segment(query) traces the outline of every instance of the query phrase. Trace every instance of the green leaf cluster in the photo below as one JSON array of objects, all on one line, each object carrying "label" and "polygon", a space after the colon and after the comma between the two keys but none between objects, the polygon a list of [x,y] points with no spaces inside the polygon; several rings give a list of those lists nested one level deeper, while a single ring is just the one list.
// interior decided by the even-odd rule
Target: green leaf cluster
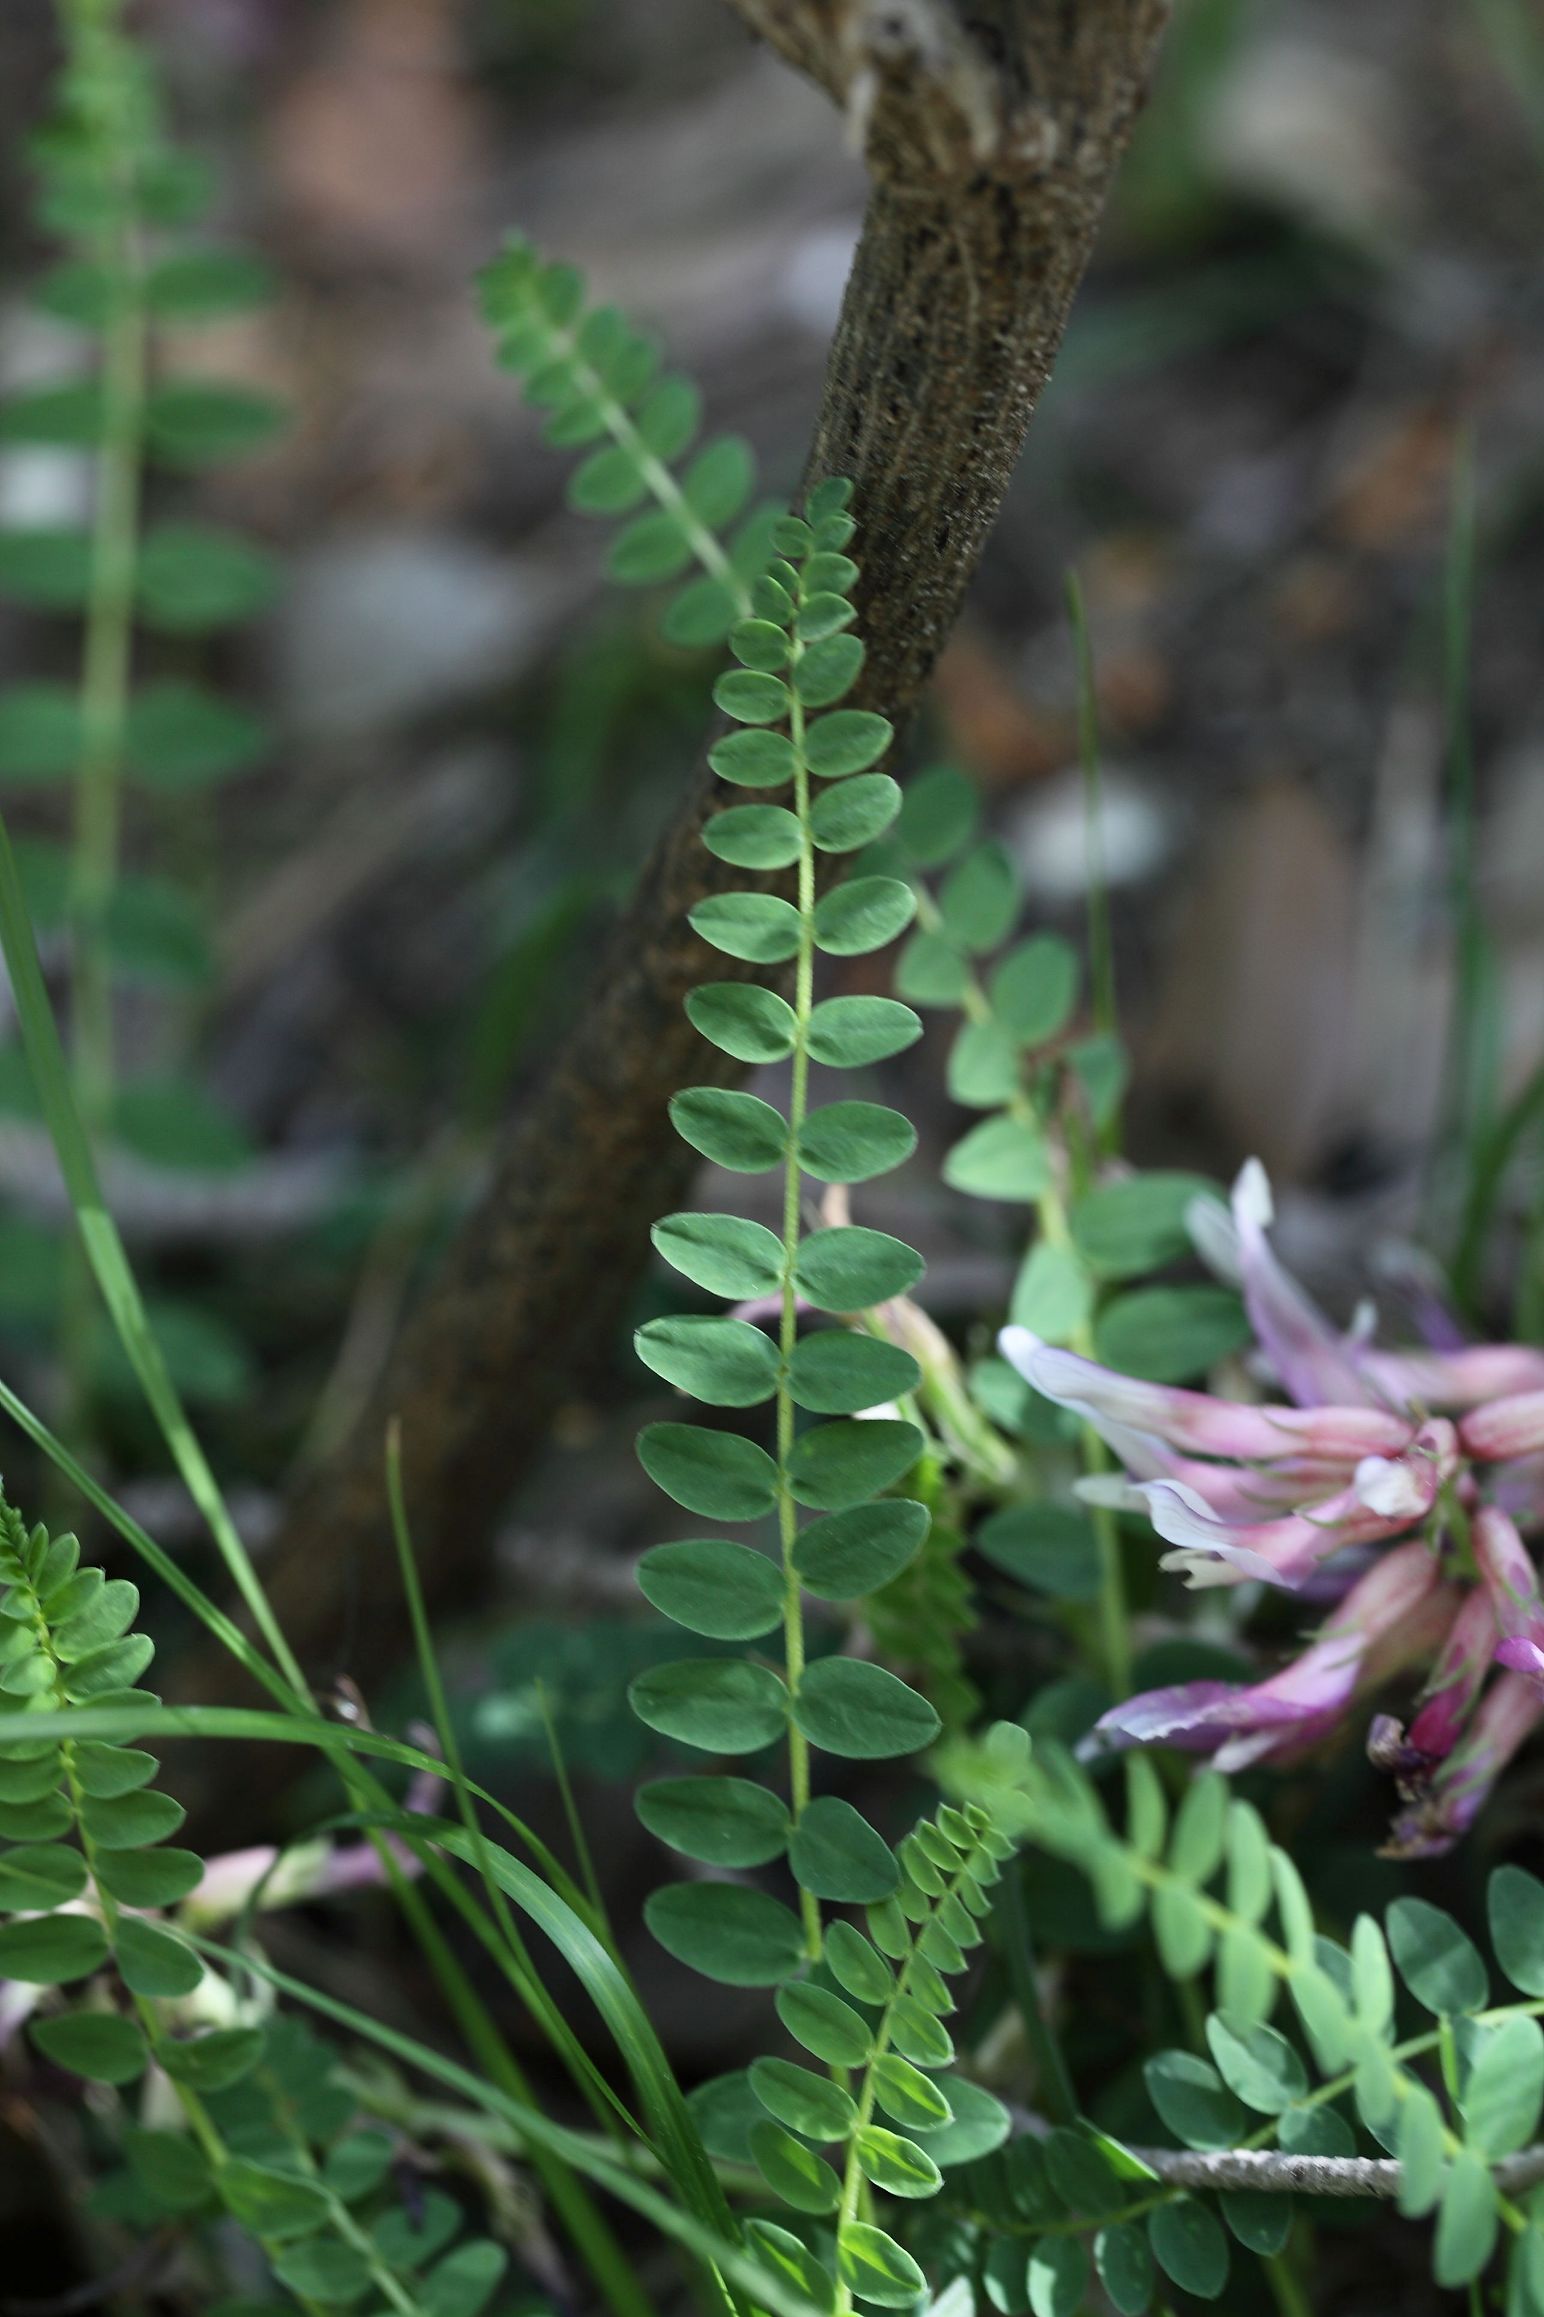
[{"label": "green leaf cluster", "polygon": [[[1117,1831],[1093,1782],[1065,1753],[1046,1743],[1033,1750],[959,1749],[947,1773],[959,1793],[989,1797],[996,1822],[1088,1875],[1102,1922],[1121,1930],[1146,1917],[1164,1971],[1178,1981],[1212,1971],[1218,2005],[1205,2022],[1209,2056],[1163,2051],[1146,2061],[1146,2088],[1162,2123],[1180,2144],[1202,2150],[1274,2146],[1292,2155],[1351,2156],[1360,2144],[1401,2163],[1400,2212],[1411,2220],[1431,2216],[1433,2277],[1441,2289],[1464,2288],[1484,2274],[1508,2232],[1508,2308],[1520,2317],[1544,2307],[1544,2211],[1536,2190],[1517,2204],[1498,2185],[1495,2166],[1535,2140],[1544,2108],[1544,2034],[1535,2015],[1544,1992],[1544,1884],[1514,1865],[1495,1871],[1487,1893],[1492,1941],[1501,1968],[1524,2001],[1493,2005],[1487,1964],[1470,1938],[1446,1912],[1413,1895],[1393,1900],[1382,1923],[1362,1913],[1344,1945],[1318,1929],[1297,1866],[1269,1837],[1257,1811],[1210,1771],[1193,1780],[1172,1817],[1158,1774],[1146,1756],[1128,1761],[1126,1827]],[[1214,2298],[1227,2280],[1227,2237],[1205,2198],[1146,2195],[1141,2201],[1155,2267],[1191,2293]],[[1225,2230],[1254,2251],[1278,2250],[1291,2223],[1290,2197],[1238,2192],[1215,2200]],[[1118,2308],[1145,2309],[1153,2279],[1138,2299],[1134,2251],[1129,2302],[1099,2270]],[[1400,1995],[1435,2025],[1406,2034]]]},{"label": "green leaf cluster", "polygon": [[[119,831],[123,787],[145,808],[212,789],[259,765],[271,742],[262,718],[222,697],[199,669],[203,639],[268,607],[279,588],[273,557],[249,540],[190,518],[176,502],[177,478],[267,447],[284,425],[284,407],[268,395],[176,364],[176,335],[186,326],[253,309],[273,292],[264,266],[193,231],[210,199],[204,173],[168,142],[153,65],[115,4],[61,10],[64,55],[48,122],[32,144],[39,222],[63,252],[32,286],[32,299],[79,340],[68,373],[0,396],[0,444],[14,451],[76,451],[93,464],[91,526],[0,527],[0,595],[40,616],[76,619],[85,631],[80,685],[39,678],[0,685],[0,792],[71,790],[72,844],[39,835],[24,847],[24,881],[36,924],[70,935],[78,1066],[93,1129],[156,1164],[195,1167],[246,1155],[237,1122],[180,1070],[116,1089],[111,1047],[113,988],[136,983],[185,1004],[215,973],[205,895],[168,876],[121,867]],[[224,1323],[202,1309],[189,1315],[209,1360],[189,1363],[212,1378],[245,1373],[245,1349]],[[115,1391],[116,1373],[83,1334],[74,1391]],[[164,469],[172,492],[164,517],[143,521],[145,474]],[[0,1106],[33,1106],[24,1068],[0,1069]],[[24,1297],[0,1279],[0,1308],[25,1325]]]},{"label": "green leaf cluster", "polygon": [[719,644],[750,608],[748,589],[766,561],[777,507],[750,506],[757,476],[751,447],[736,435],[701,442],[701,395],[688,377],[662,369],[658,346],[615,307],[587,305],[583,276],[572,266],[544,261],[527,239],[511,237],[481,276],[483,310],[502,364],[523,377],[527,401],[545,413],[544,438],[555,446],[586,451],[569,484],[570,504],[583,513],[625,520],[610,549],[609,575],[626,586],[677,581],[695,563],[700,574],[674,595],[664,618],[665,633],[675,642],[695,646]]}]

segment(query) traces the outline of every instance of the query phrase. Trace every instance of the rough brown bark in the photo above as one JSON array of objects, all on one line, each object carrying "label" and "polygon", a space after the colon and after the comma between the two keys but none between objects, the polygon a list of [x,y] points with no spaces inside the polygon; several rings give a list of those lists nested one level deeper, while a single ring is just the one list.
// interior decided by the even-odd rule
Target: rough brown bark
[{"label": "rough brown bark", "polygon": [[[842,102],[872,167],[872,193],[831,356],[808,470],[854,479],[867,661],[861,699],[901,721],[913,707],[952,625],[1005,489],[1092,247],[1104,198],[1147,83],[1165,0],[886,0],[736,0],[748,22]],[[585,1356],[613,1333],[646,1254],[651,1220],[681,1203],[695,1162],[667,1124],[668,1097],[734,1067],[689,1029],[681,1005],[690,986],[727,970],[686,928],[686,911],[719,882],[743,883],[697,841],[712,783],[702,777],[653,857],[566,1049],[500,1150],[490,1184],[396,1347],[380,1394],[352,1440],[292,1506],[269,1567],[275,1607],[301,1657],[320,1679],[344,1670],[367,1684],[402,1642],[382,1492],[382,1441],[388,1416],[402,1417],[407,1496],[431,1607],[473,1601],[494,1520]],[[338,1664],[346,1592],[371,1604]]]}]

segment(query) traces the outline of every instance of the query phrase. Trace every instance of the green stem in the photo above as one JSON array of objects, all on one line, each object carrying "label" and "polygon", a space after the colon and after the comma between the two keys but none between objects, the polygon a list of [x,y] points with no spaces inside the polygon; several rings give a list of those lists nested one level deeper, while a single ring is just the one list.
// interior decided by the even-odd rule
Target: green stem
[{"label": "green stem", "polygon": [[[921,1923],[917,1924],[903,1958],[898,1962],[894,1983],[874,2029],[872,2048],[865,2064],[861,2089],[857,2096],[857,2115],[848,2139],[837,2219],[838,2243],[843,2230],[858,2218],[867,2186],[859,2158],[859,2139],[872,2122],[877,2099],[876,2065],[889,2051],[897,2006],[908,1994],[910,1980],[919,1958],[923,1933],[951,1897],[956,1897],[968,1878],[968,1863],[963,1859]],[[838,2287],[833,2317],[849,2317],[853,2300],[851,2289],[842,2281]]]},{"label": "green stem", "polygon": [[[96,1845],[88,1827],[75,1741],[66,1738],[60,1742],[60,1761],[74,1824],[94,1901],[114,1951],[118,1945],[122,1913],[117,1901],[100,1880]],[[217,2183],[232,2159],[198,2092],[167,2071],[167,2080]],[[362,2239],[341,2205],[331,2199],[333,2223],[369,2258],[372,2279],[401,2317],[424,2317],[421,2309],[378,2260],[368,2240]],[[55,1707],[68,1707],[65,1672],[39,1599],[29,1586],[31,1620],[39,1647],[50,1664]],[[159,2061],[165,2047],[163,2023],[155,2000],[130,1988],[129,1997],[152,2057]],[[2,1517],[19,1562],[26,1532],[18,1514],[6,1506]],[[322,2311],[304,2293],[293,2296],[310,2317],[323,2317]],[[281,2248],[252,2231],[270,2259]]]},{"label": "green stem", "polygon": [[[147,331],[143,256],[134,204],[134,160],[127,126],[116,119],[101,126],[116,191],[115,211],[92,253],[110,288],[100,376],[101,414],[80,689],[82,737],[74,789],[74,822],[68,892],[73,1081],[86,1133],[95,1141],[109,1128],[114,1104],[115,1058],[108,920],[119,871],[122,769],[131,668],[133,611],[138,562],[147,372]],[[78,1247],[72,1247],[62,1301],[60,1344],[67,1432],[79,1434],[89,1393],[92,1311],[89,1271]],[[71,41],[81,62],[97,50],[96,72],[109,89],[128,71],[128,62],[104,53],[115,44],[112,23],[95,12],[75,12]]]},{"label": "green stem", "polygon": [[[777,1509],[783,1576],[783,1642],[786,1679],[791,1696],[796,1696],[805,1664],[802,1594],[794,1559],[800,1523],[790,1476],[796,1414],[788,1376],[797,1338],[797,1294],[794,1276],[801,1230],[799,1145],[808,1099],[808,1029],[813,1006],[815,877],[814,847],[810,827],[810,778],[804,755],[804,715],[793,682],[802,647],[794,637],[789,662],[790,736],[796,761],[794,799],[800,842],[797,870],[799,933],[793,1002],[795,1020],[782,1209],[783,1263],[779,1378],[776,1403]],[[807,1739],[790,1716],[788,1734],[791,1814],[796,1827],[811,1798],[810,1750]],[[821,1906],[815,1895],[801,1886],[800,1903],[808,1956],[817,1962],[822,1948]]]},{"label": "green stem", "polygon": [[1261,2266],[1271,2293],[1281,2317],[1314,2317],[1313,2306],[1286,2251],[1263,2258]]},{"label": "green stem", "polygon": [[753,609],[750,588],[733,567],[720,542],[694,512],[669,468],[646,444],[626,407],[610,392],[599,373],[582,357],[575,332],[549,326],[545,333],[548,359],[567,361],[586,396],[592,400],[613,440],[624,452],[658,504],[671,515],[702,567],[732,595],[739,618],[748,617]]},{"label": "green stem", "polygon": [[[1110,1689],[1118,1700],[1130,1695],[1132,1657],[1127,1600],[1117,1519],[1110,1507],[1096,1504],[1088,1508],[1099,1557],[1100,1579],[1099,1612],[1103,1667]],[[1072,1244],[1066,1208],[1060,1188],[1053,1182],[1036,1203],[1042,1230],[1051,1244],[1068,1249]],[[1079,1430],[1084,1472],[1091,1477],[1105,1474],[1111,1467],[1105,1444],[1093,1424],[1085,1422]],[[1093,1359],[1096,1350],[1091,1319],[1083,1318],[1071,1335],[1072,1348],[1082,1357]]]}]

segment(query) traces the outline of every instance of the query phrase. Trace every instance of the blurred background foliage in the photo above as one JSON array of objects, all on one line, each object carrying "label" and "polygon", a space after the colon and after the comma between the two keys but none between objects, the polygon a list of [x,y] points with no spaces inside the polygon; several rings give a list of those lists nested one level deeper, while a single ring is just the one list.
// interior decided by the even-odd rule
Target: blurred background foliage
[{"label": "blurred background foliage", "polygon": [[[212,164],[218,236],[260,254],[279,286],[272,303],[178,332],[160,358],[281,398],[289,426],[204,475],[152,481],[151,502],[261,542],[283,572],[275,602],[227,631],[152,641],[150,673],[210,679],[265,737],[221,782],[134,797],[128,866],[176,888],[180,947],[123,999],[126,1066],[179,1097],[121,1119],[109,1182],[179,1375],[258,1543],[292,1480],[343,1435],[373,1385],[396,1321],[476,1187],[493,1128],[516,1109],[582,995],[598,942],[701,748],[709,656],[663,642],[652,608],[609,592],[593,527],[564,508],[563,473],[494,366],[467,283],[512,220],[660,330],[706,391],[711,423],[749,436],[772,489],[794,488],[864,194],[824,105],[708,0],[141,0],[180,141]],[[1544,40],[1528,0],[1180,0],[1160,79],[1007,507],[906,762],[965,767],[1022,886],[1031,927],[1080,937],[1086,903],[1076,666],[1063,577],[1081,574],[1105,750],[1103,830],[1136,1162],[1223,1178],[1254,1151],[1279,1186],[1283,1250],[1343,1317],[1369,1291],[1404,1313],[1429,1284],[1410,1242],[1456,1257],[1469,1314],[1489,1332],[1544,1332],[1544,1211],[1534,1074],[1544,1037],[1544,717],[1538,678],[1544,516]],[[507,1515],[494,1588],[448,1636],[478,1772],[525,1786],[543,1775],[552,1720],[622,1884],[646,1842],[599,1783],[640,1772],[647,1740],[622,1700],[641,1665],[680,1649],[641,1609],[630,1568],[663,1519],[630,1455],[636,1425],[671,1406],[619,1345],[604,1371],[577,1379],[542,1469]],[[1015,1275],[1023,1217],[942,1188],[937,1164],[965,1123],[945,1091],[946,1019],[886,1073],[923,1135],[920,1162],[861,1198],[861,1217],[927,1252],[931,1313],[979,1354]],[[78,336],[28,296],[49,249],[29,215],[26,152],[56,58],[46,0],[12,0],[0,20],[0,389],[30,386],[80,360]],[[29,1399],[55,1408],[58,1185],[12,1045],[0,1043],[0,1362]],[[94,1418],[99,1459],[160,1534],[202,1551],[125,1376],[103,1355]],[[972,1667],[996,1707],[1074,1729],[1087,1710],[1057,1674],[1057,1628],[984,1618]],[[1365,1765],[1346,1755],[1300,1792],[1292,1840],[1367,1896]],[[80,453],[0,442],[0,525],[69,520],[86,488]],[[0,604],[0,680],[71,672],[72,623],[12,595]],[[1455,485],[1467,443],[1474,473],[1474,650],[1466,666],[1443,603]],[[1071,1870],[1040,1881],[1046,1939],[1101,1942]],[[18,831],[41,847],[62,833],[60,792],[34,779],[6,796]],[[1173,1678],[1211,1646],[1152,1628],[1138,1680]],[[677,2047],[734,2033],[678,1984]],[[1482,924],[1486,957],[1460,1009],[1455,925]],[[1482,1115],[1455,1094],[1454,1055],[1487,1057]],[[834,988],[885,989],[884,959],[854,959]],[[984,1603],[1007,1598],[1001,1557],[974,1565]],[[1521,1820],[1539,1792],[1526,1771],[1503,1807]],[[637,1316],[668,1307],[656,1276]]]}]

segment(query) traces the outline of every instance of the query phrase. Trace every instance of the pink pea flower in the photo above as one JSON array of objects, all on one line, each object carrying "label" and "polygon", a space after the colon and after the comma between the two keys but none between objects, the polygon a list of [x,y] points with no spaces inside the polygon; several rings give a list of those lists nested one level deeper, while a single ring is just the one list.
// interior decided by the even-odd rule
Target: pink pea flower
[{"label": "pink pea flower", "polygon": [[1426,1787],[1395,1817],[1383,1855],[1401,1859],[1432,1857],[1446,1853],[1468,1831],[1504,1769],[1544,1717],[1544,1692],[1536,1682],[1514,1672],[1503,1672],[1485,1693],[1464,1735]]},{"label": "pink pea flower", "polygon": [[1274,1676],[1252,1686],[1204,1679],[1144,1693],[1111,1710],[1094,1726],[1093,1740],[1111,1748],[1159,1742],[1213,1755],[1217,1768],[1231,1773],[1263,1759],[1294,1755],[1330,1733],[1369,1678],[1379,1680],[1428,1646],[1452,1609],[1452,1591],[1440,1583],[1434,1555],[1417,1541],[1386,1555],[1353,1587],[1306,1652]]},{"label": "pink pea flower", "polygon": [[1369,1752],[1395,1779],[1403,1806],[1394,1828],[1395,1849],[1445,1848],[1468,1824],[1502,1768],[1544,1711],[1544,1594],[1526,1538],[1544,1531],[1544,1351],[1520,1344],[1465,1345],[1451,1325],[1426,1349],[1380,1350],[1370,1310],[1339,1331],[1279,1262],[1270,1244],[1271,1195],[1264,1171],[1253,1160],[1241,1171],[1228,1206],[1197,1200],[1186,1219],[1201,1257],[1243,1294],[1261,1366],[1287,1398],[1241,1402],[1128,1377],[1010,1327],[999,1338],[1003,1355],[1040,1393],[1077,1414],[1103,1437],[1122,1469],[1080,1482],[1081,1496],[1145,1518],[1165,1548],[1160,1564],[1196,1588],[1259,1582],[1336,1604],[1316,1640],[1291,1664],[1256,1684],[1191,1683],[1124,1701],[1098,1727],[1103,1744],[1167,1743],[1213,1754],[1224,1767],[1295,1754],[1327,1736],[1392,1672],[1423,1664],[1429,1673],[1409,1729],[1385,1711],[1373,1719]]},{"label": "pink pea flower", "polygon": [[1450,1626],[1408,1733],[1392,1716],[1378,1715],[1369,1730],[1368,1751],[1375,1764],[1398,1775],[1407,1794],[1412,1783],[1425,1787],[1437,1766],[1448,1757],[1462,1734],[1492,1668],[1496,1642],[1496,1622],[1490,1596],[1482,1586],[1467,1591],[1461,1608]]},{"label": "pink pea flower", "polygon": [[1475,1557],[1501,1639],[1494,1652],[1497,1661],[1515,1672],[1530,1677],[1544,1696],[1544,1601],[1541,1597],[1537,1570],[1513,1521],[1498,1507],[1485,1506],[1475,1514],[1471,1531]]},{"label": "pink pea flower", "polygon": [[1462,1416],[1459,1423],[1459,1438],[1466,1453],[1477,1460],[1488,1462],[1533,1456],[1544,1450],[1544,1389],[1506,1395],[1474,1408]]},{"label": "pink pea flower", "polygon": [[1373,1454],[1398,1454],[1410,1443],[1411,1422],[1391,1411],[1357,1406],[1299,1406],[1234,1402],[1184,1388],[1159,1385],[1123,1375],[1073,1353],[1050,1346],[1021,1326],[1003,1328],[997,1341],[1004,1358],[1043,1395],[1077,1412],[1103,1433],[1107,1425],[1123,1425],[1188,1453],[1263,1462],[1280,1456],[1301,1454],[1349,1464]]}]

